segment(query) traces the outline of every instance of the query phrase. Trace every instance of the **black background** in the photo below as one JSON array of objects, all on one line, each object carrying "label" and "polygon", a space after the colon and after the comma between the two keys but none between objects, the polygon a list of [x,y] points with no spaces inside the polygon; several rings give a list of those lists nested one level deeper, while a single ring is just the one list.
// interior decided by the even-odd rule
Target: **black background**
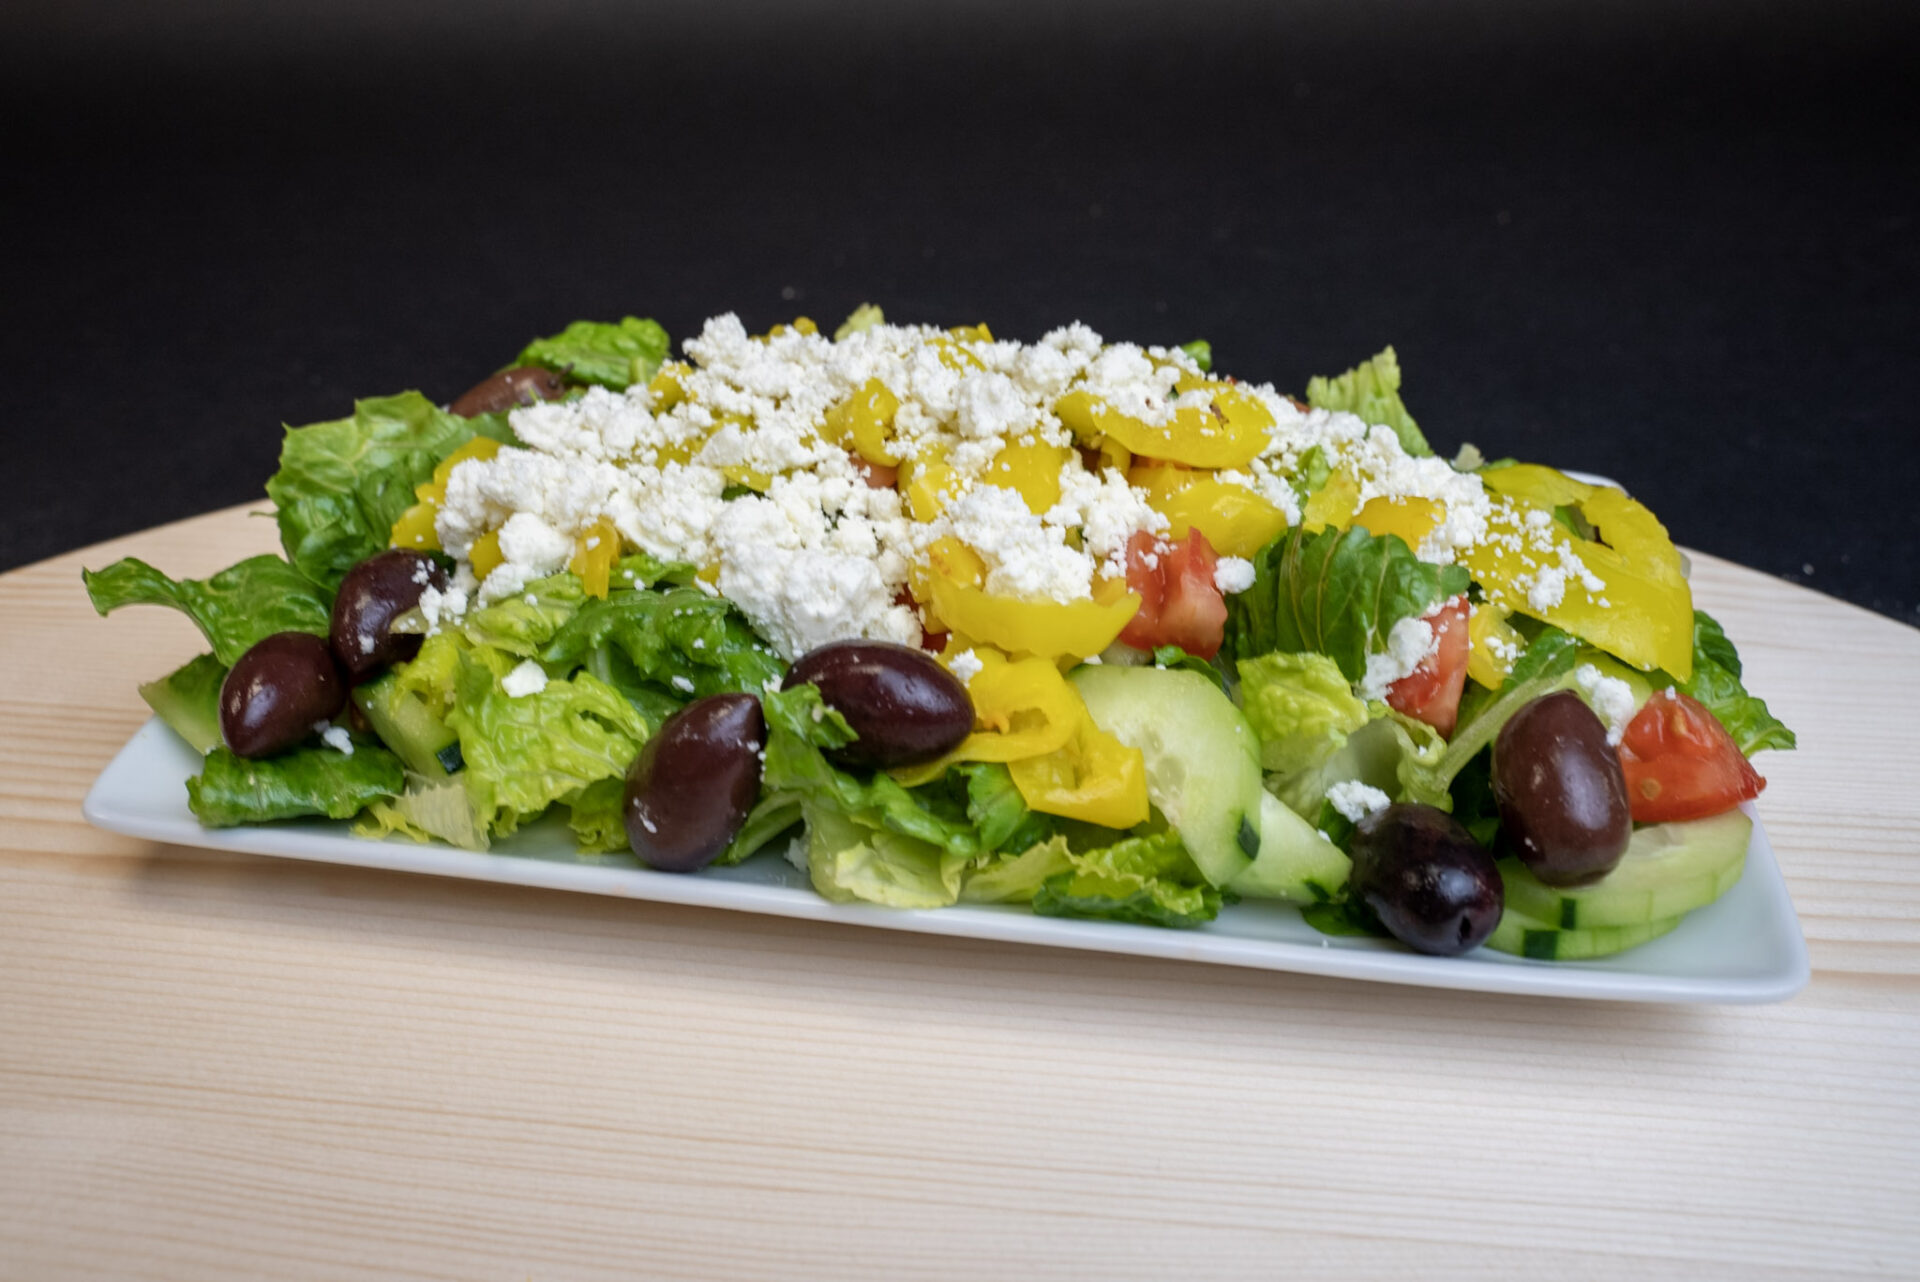
[{"label": "black background", "polygon": [[1411,407],[1443,453],[1460,444],[1611,474],[1651,504],[1681,541],[1914,622],[1920,618],[1913,512],[1919,151],[1912,123],[1920,29],[1908,4],[1234,4],[636,4],[25,3],[0,18],[7,273],[0,322],[9,403],[1,426],[0,568],[258,495],[277,453],[280,427],[348,413],[352,397],[416,387],[443,401],[569,319],[653,315],[683,338],[709,313],[735,309],[753,329],[805,312],[829,327],[866,299],[896,320],[991,324],[997,336],[1029,338],[1072,318],[1141,342],[1210,338],[1220,369],[1295,389],[1394,343]]}]

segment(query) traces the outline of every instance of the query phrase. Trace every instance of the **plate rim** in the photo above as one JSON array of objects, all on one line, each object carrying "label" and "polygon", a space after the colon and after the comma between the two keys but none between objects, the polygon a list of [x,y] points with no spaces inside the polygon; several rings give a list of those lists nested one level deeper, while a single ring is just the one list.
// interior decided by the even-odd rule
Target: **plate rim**
[{"label": "plate rim", "polygon": [[[617,865],[566,862],[501,852],[477,852],[399,839],[373,840],[349,835],[346,821],[307,820],[221,829],[204,829],[186,808],[183,766],[168,771],[179,778],[178,809],[166,814],[132,802],[128,782],[155,784],[153,755],[169,751],[177,763],[193,752],[154,716],[136,730],[95,780],[82,805],[84,818],[103,830],[173,845],[651,901],[1040,947],[1057,947],[1367,981],[1507,995],[1666,1003],[1759,1004],[1786,1000],[1807,985],[1811,971],[1804,936],[1764,826],[1751,802],[1743,806],[1755,823],[1742,885],[1758,872],[1765,911],[1779,929],[1780,963],[1763,975],[1660,974],[1597,968],[1594,963],[1554,963],[1478,953],[1458,958],[1425,957],[1384,942],[1320,939],[1317,944],[1111,922],[1042,917],[1011,906],[964,905],[928,910],[834,903],[805,888],[710,876],[675,874]],[[1298,912],[1283,905],[1255,903],[1252,912]],[[1689,928],[1685,923],[1670,938],[1681,938]],[[1249,904],[1223,909],[1237,914]]]}]

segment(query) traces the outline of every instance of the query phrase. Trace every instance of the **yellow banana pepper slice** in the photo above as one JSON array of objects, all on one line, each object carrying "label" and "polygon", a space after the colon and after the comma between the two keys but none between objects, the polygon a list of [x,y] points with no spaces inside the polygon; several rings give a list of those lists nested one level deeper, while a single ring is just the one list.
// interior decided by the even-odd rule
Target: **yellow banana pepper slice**
[{"label": "yellow banana pepper slice", "polygon": [[420,550],[440,550],[435,526],[438,507],[444,501],[447,484],[454,466],[471,459],[492,459],[502,447],[502,443],[490,437],[476,435],[436,465],[430,480],[415,487],[416,503],[404,511],[396,521],[390,533],[390,546]]},{"label": "yellow banana pepper slice", "polygon": [[1396,534],[1415,552],[1445,517],[1445,506],[1434,500],[1418,497],[1394,498],[1379,496],[1365,503],[1352,518],[1352,524],[1364,528],[1377,537]]},{"label": "yellow banana pepper slice", "polygon": [[1043,515],[1059,502],[1061,492],[1060,471],[1071,455],[1070,447],[1051,445],[1034,437],[1006,444],[987,467],[982,478],[986,483],[1018,492],[1034,515]]},{"label": "yellow banana pepper slice", "polygon": [[1195,467],[1228,468],[1244,466],[1265,449],[1275,420],[1264,404],[1243,388],[1231,383],[1208,380],[1192,384],[1211,392],[1211,404],[1205,408],[1176,409],[1166,425],[1153,425],[1119,412],[1085,390],[1070,392],[1056,402],[1056,415],[1084,441],[1112,439],[1136,455],[1181,462]]},{"label": "yellow banana pepper slice", "polygon": [[828,410],[825,416],[824,433],[833,443],[846,444],[850,439],[853,450],[869,463],[891,467],[899,465],[903,458],[891,446],[892,421],[899,407],[898,399],[879,378],[871,378],[846,400]]},{"label": "yellow banana pepper slice", "polygon": [[611,570],[621,551],[621,538],[611,519],[604,517],[576,538],[575,550],[568,566],[569,570],[580,578],[587,596],[604,599],[608,596]]},{"label": "yellow banana pepper slice", "polygon": [[1082,658],[1099,653],[1112,643],[1139,609],[1140,596],[1124,590],[1124,585],[1099,589],[1093,599],[1072,602],[1032,601],[992,595],[977,586],[958,580],[936,562],[928,567],[926,581],[932,612],[946,628],[979,639],[1010,654]]},{"label": "yellow banana pepper slice", "polygon": [[1150,812],[1143,753],[1137,748],[1128,746],[1095,725],[1083,709],[1072,739],[1065,746],[1046,754],[1013,761],[1008,766],[1012,780],[1030,809],[1118,829],[1130,828],[1147,820]]},{"label": "yellow banana pepper slice", "polygon": [[966,685],[974,710],[975,730],[947,755],[931,763],[895,770],[892,775],[905,786],[915,786],[941,776],[952,763],[967,761],[1007,762],[1054,752],[1067,744],[1086,714],[1083,702],[1053,664],[1042,658],[1011,659],[989,646],[975,646],[974,651],[982,666]]}]

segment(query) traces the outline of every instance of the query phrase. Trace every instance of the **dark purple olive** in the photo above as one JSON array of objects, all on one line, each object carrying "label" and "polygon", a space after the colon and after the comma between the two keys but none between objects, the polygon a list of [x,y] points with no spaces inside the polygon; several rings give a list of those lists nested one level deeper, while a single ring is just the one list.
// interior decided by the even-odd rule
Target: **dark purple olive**
[{"label": "dark purple olive", "polygon": [[1493,858],[1452,816],[1431,806],[1415,803],[1395,803],[1365,817],[1357,824],[1350,844],[1352,891],[1369,905],[1389,932],[1414,950],[1435,955],[1457,955],[1480,945],[1492,932],[1502,916],[1505,892]]},{"label": "dark purple olive", "polygon": [[669,717],[643,747],[626,777],[623,818],[633,853],[652,868],[673,872],[693,872],[707,865],[729,845],[757,800],[766,735],[763,714],[755,695],[729,692],[694,701]]},{"label": "dark purple olive", "polygon": [[292,746],[312,733],[317,723],[339,716],[348,695],[326,640],[305,632],[281,632],[260,640],[237,660],[223,682],[219,700],[221,728],[228,747],[241,758],[265,758]]},{"label": "dark purple olive", "polygon": [[1621,762],[1599,718],[1576,693],[1564,691],[1540,697],[1523,706],[1502,728],[1493,747],[1492,788],[1501,821],[1502,842],[1543,882],[1557,886],[1579,885],[1602,877],[1616,867],[1632,836],[1630,808]]},{"label": "dark purple olive", "polygon": [[453,414],[468,417],[507,410],[541,401],[556,400],[565,394],[566,388],[559,375],[539,367],[515,367],[498,372],[471,388],[454,401],[449,408]]},{"label": "dark purple olive", "polygon": [[959,744],[973,729],[973,709],[964,685],[921,650],[884,642],[853,640],[828,643],[806,654],[792,666],[783,684],[786,689],[805,682],[818,686],[824,703],[839,712],[858,736],[856,741],[827,755],[838,764],[882,769],[934,761]]},{"label": "dark purple olive", "polygon": [[352,684],[359,684],[387,665],[413,658],[422,644],[421,635],[391,632],[392,620],[417,606],[426,586],[445,590],[449,578],[441,566],[424,554],[404,549],[388,549],[356,564],[343,578],[333,604],[329,639],[335,659]]}]

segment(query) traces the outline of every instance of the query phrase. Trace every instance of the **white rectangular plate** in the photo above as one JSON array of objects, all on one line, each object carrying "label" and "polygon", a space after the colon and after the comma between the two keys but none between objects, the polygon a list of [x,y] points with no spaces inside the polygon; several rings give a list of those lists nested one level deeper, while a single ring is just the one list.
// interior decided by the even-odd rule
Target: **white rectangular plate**
[{"label": "white rectangular plate", "polygon": [[1075,948],[1434,987],[1581,998],[1665,1002],[1766,1002],[1787,999],[1810,978],[1807,952],[1780,870],[1757,817],[1743,878],[1723,899],[1693,914],[1672,934],[1609,959],[1575,963],[1531,962],[1482,949],[1459,959],[1420,956],[1382,939],[1321,936],[1287,905],[1250,901],[1227,907],[1209,927],[1192,931],[1034,916],[1025,909],[977,905],[916,912],[824,901],[784,858],[764,853],[739,866],[680,876],[646,870],[628,858],[579,856],[564,825],[550,821],[531,826],[484,854],[396,839],[376,841],[352,837],[345,822],[305,821],[217,830],[203,828],[188,811],[185,781],[200,769],[200,756],[154,718],[135,734],[96,781],[83,806],[86,819],[103,829],[174,844],[752,912],[1033,945]]}]

